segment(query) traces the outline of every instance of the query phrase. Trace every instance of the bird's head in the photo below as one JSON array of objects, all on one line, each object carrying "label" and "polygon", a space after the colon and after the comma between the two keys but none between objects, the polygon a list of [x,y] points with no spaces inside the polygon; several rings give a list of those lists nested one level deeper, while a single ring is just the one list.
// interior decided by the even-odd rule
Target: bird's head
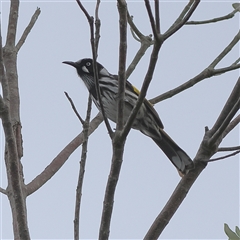
[{"label": "bird's head", "polygon": [[[93,78],[94,74],[93,65],[93,60],[89,58],[85,58],[75,62],[69,61],[65,61],[62,63],[70,65],[76,68],[78,74],[81,78],[85,75],[92,76]],[[100,63],[96,62],[97,66],[97,69],[99,77],[103,76],[107,76],[111,75]]]}]

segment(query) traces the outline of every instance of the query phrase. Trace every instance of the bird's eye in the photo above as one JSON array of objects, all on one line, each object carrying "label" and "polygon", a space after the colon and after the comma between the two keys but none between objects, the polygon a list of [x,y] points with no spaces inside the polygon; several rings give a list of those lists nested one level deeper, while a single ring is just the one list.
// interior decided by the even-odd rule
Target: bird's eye
[{"label": "bird's eye", "polygon": [[88,67],[92,64],[89,62],[87,62],[86,65]]}]

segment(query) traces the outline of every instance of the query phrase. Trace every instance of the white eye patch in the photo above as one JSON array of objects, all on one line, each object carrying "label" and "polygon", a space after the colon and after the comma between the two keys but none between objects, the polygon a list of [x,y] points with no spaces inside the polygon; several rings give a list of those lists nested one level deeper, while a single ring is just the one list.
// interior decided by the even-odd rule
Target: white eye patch
[{"label": "white eye patch", "polygon": [[108,71],[104,68],[103,67],[100,71],[100,74],[104,76],[109,76],[109,75]]},{"label": "white eye patch", "polygon": [[89,73],[88,68],[87,70],[86,66],[83,66],[82,69],[84,72]]}]

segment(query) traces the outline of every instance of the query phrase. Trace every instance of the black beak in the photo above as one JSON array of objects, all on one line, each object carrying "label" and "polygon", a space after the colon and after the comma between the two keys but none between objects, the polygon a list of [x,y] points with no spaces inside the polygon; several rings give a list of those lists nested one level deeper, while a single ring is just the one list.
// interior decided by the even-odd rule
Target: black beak
[{"label": "black beak", "polygon": [[77,64],[75,62],[69,61],[63,61],[62,63],[70,65],[76,68],[77,68]]}]

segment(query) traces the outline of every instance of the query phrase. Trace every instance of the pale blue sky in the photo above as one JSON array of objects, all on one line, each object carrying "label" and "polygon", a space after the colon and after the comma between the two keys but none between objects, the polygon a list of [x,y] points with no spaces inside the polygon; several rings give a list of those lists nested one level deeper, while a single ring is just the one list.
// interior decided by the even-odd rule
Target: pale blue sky
[{"label": "pale blue sky", "polygon": [[[37,7],[41,8],[42,12],[35,26],[21,50],[18,58],[19,85],[21,96],[21,113],[24,153],[22,160],[26,184],[30,181],[46,167],[51,161],[82,129],[63,92],[67,91],[74,101],[81,116],[85,116],[88,94],[84,85],[78,77],[74,69],[62,64],[65,59],[74,61],[91,56],[88,22],[74,1],[22,1],[20,8],[18,35],[19,37]],[[111,239],[142,239],[151,224],[170,196],[180,179],[174,167],[153,141],[139,132],[132,130],[127,140],[121,173],[116,193],[110,236]],[[233,229],[239,222],[239,155],[231,158],[209,164],[191,189],[187,197],[163,233],[160,239],[227,239],[222,227],[226,222]],[[232,19],[218,23],[199,26],[186,26],[164,43],[159,55],[157,68],[147,96],[152,98],[183,83],[198,74],[223,50],[236,34],[239,28],[239,14]],[[239,75],[237,70],[230,73],[207,79],[190,89],[172,98],[155,105],[168,134],[193,158],[198,150],[206,126],[212,127],[235,83]],[[73,239],[73,224],[76,188],[80,156],[80,147],[53,178],[27,199],[29,228],[32,239]],[[82,239],[97,239],[101,215],[104,193],[111,160],[112,147],[105,127],[103,123],[89,139],[89,144],[81,211],[81,222],[80,235]],[[114,1],[101,3],[99,15],[102,22],[98,61],[111,73],[116,74],[118,70],[118,13]],[[205,2],[201,3],[191,20],[202,20],[229,14],[233,9],[230,1],[221,1]],[[161,27],[164,32],[176,18],[186,3],[181,1],[161,1]],[[145,35],[150,35],[151,31],[143,1],[128,1],[130,14],[134,16],[134,22]],[[11,214],[7,197],[0,195],[0,238],[7,239],[12,238]],[[147,68],[151,50],[150,48],[129,80],[140,89]],[[5,38],[8,15],[8,2],[1,1],[1,15],[3,42]],[[139,43],[134,40],[128,32],[128,55],[127,62],[130,63],[139,47]],[[223,142],[221,146],[239,146],[239,129],[235,129]],[[239,45],[221,62],[219,67],[231,65],[239,56]],[[1,187],[7,187],[3,154],[1,151]],[[95,2],[85,1],[84,5],[93,15]],[[98,113],[94,105],[92,116]],[[0,149],[4,149],[3,142]]]}]

